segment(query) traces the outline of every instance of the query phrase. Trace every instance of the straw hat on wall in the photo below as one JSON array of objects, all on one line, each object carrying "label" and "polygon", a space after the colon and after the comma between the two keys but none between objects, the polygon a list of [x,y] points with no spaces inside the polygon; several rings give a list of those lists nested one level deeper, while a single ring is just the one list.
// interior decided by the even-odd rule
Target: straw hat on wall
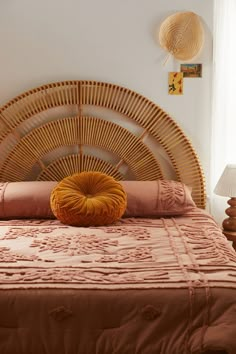
[{"label": "straw hat on wall", "polygon": [[178,12],[166,18],[161,25],[159,33],[159,40],[161,47],[165,49],[177,59],[180,60],[187,61],[192,59],[198,54],[202,47],[204,42],[204,32],[202,24],[200,19],[198,15],[192,12]]}]

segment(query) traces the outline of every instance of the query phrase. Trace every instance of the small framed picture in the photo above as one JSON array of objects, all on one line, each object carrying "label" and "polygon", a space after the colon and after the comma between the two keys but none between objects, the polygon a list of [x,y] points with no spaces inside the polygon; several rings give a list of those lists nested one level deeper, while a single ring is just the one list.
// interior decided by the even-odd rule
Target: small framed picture
[{"label": "small framed picture", "polygon": [[183,93],[183,73],[181,72],[169,72],[168,87],[168,93],[171,95],[182,95]]},{"label": "small framed picture", "polygon": [[181,64],[180,66],[180,70],[183,74],[184,77],[189,78],[201,78],[202,76],[202,64]]}]

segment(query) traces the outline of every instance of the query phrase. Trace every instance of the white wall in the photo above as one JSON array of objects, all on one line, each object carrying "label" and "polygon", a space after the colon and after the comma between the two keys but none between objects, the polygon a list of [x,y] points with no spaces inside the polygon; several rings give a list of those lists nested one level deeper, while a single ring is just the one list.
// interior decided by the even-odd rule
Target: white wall
[{"label": "white wall", "polygon": [[[0,104],[27,90],[49,82],[74,79],[87,79],[105,81],[128,87],[142,94],[155,102],[170,114],[179,124],[190,138],[199,155],[208,181],[209,177],[208,165],[210,160],[211,96],[212,47],[213,0],[56,0],[9,0],[0,2]],[[201,54],[195,61],[203,64],[203,79],[184,79],[184,96],[170,96],[167,92],[168,71],[179,71],[179,63],[171,59],[163,66],[165,55],[156,40],[156,33],[162,20],[169,15],[177,11],[192,11],[201,16],[204,25],[206,38],[204,48]]]}]

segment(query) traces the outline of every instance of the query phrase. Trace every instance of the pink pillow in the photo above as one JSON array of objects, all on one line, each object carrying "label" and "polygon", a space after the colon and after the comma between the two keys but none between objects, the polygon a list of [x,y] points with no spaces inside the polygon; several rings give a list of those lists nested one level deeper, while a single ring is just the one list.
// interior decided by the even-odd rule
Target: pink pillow
[{"label": "pink pillow", "polygon": [[52,190],[58,182],[44,181],[28,181],[26,182],[20,182],[0,183],[0,219],[5,219],[38,218],[55,218],[51,210],[50,203],[50,195]]},{"label": "pink pillow", "polygon": [[196,207],[191,195],[191,189],[182,183],[170,180],[158,180],[156,181],[123,181],[121,182],[127,194],[127,207],[124,216],[127,217],[145,217],[156,216],[160,217],[169,216],[181,215]]},{"label": "pink pillow", "polygon": [[[149,217],[153,216],[162,217],[167,216],[182,215],[196,206],[191,196],[191,189],[179,182],[168,180],[159,180],[155,181],[120,181],[127,195],[127,206],[124,217]],[[30,182],[18,182],[0,183],[0,219],[42,218],[55,218],[51,210],[50,203],[50,195],[57,182],[53,181],[34,181]]]}]

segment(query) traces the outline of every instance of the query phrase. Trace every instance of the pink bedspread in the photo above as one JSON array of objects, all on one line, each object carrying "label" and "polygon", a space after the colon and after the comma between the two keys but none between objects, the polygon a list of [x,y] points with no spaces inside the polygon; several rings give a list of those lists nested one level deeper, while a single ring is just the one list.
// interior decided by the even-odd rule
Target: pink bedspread
[{"label": "pink bedspread", "polygon": [[0,354],[6,354],[158,354],[176,354],[203,353],[209,351],[236,354],[236,254],[211,217],[197,208],[186,217],[163,219],[123,219],[110,227],[82,228],[68,227],[55,220],[0,221]]}]

